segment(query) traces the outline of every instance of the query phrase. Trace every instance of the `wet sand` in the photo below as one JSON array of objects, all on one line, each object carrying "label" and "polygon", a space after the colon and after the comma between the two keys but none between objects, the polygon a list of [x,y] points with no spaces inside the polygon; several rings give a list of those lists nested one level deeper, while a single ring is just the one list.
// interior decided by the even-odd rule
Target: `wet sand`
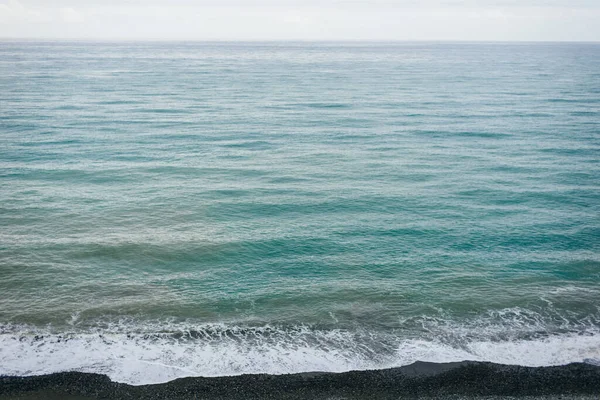
[{"label": "wet sand", "polygon": [[525,367],[473,362],[466,362],[441,364],[417,362],[411,365],[393,369],[339,373],[306,373],[286,375],[269,375],[263,374],[208,378],[196,377],[179,379],[163,384],[135,386],[113,382],[105,375],[69,372],[30,377],[0,377],[0,400],[17,399],[21,400],[44,399],[86,400],[91,399],[352,399],[390,399],[413,398],[458,399],[487,399],[491,400],[516,398],[523,399],[600,399],[600,366],[580,363],[554,367]]}]

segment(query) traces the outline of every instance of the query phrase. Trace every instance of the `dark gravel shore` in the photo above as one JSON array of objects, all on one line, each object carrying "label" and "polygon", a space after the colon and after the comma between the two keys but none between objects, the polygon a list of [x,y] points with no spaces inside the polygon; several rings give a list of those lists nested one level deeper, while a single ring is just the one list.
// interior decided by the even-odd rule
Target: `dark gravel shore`
[{"label": "dark gravel shore", "polygon": [[113,382],[104,375],[69,372],[33,377],[0,377],[0,399],[189,399],[389,399],[412,398],[468,399],[472,398],[491,399],[511,398],[550,399],[591,399],[600,398],[600,366],[585,364],[570,364],[565,366],[536,368],[471,362],[440,364],[419,362],[405,367],[383,370],[338,373],[307,373],[288,375],[249,375],[209,378],[182,378],[163,384],[136,386]]}]

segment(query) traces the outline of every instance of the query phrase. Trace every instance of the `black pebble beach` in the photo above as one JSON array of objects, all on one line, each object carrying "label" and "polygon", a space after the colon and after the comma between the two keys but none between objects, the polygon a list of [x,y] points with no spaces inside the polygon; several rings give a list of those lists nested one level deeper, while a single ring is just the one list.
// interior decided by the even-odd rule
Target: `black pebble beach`
[{"label": "black pebble beach", "polygon": [[408,366],[384,370],[354,371],[343,373],[307,373],[284,375],[270,375],[262,374],[207,378],[200,377],[184,378],[161,384],[135,386],[113,382],[105,375],[71,372],[67,372],[41,376],[23,377],[4,376],[0,378],[0,399],[48,399],[52,400],[99,399],[360,399],[400,399],[409,398],[462,399],[502,399],[517,398],[540,399],[600,399],[600,366],[580,363],[550,367],[524,367],[475,362],[463,362],[442,364],[418,362]]}]

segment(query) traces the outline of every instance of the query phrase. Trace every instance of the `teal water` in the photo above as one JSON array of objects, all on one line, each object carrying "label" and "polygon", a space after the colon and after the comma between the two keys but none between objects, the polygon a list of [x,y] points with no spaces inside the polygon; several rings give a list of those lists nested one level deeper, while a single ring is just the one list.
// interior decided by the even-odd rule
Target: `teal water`
[{"label": "teal water", "polygon": [[271,43],[89,43],[3,41],[0,50],[0,374],[36,374],[67,369],[107,373],[114,379],[134,383],[158,382],[190,375],[225,375],[252,372],[338,371],[399,366],[415,361],[482,360],[527,365],[553,365],[600,358],[600,44]]}]

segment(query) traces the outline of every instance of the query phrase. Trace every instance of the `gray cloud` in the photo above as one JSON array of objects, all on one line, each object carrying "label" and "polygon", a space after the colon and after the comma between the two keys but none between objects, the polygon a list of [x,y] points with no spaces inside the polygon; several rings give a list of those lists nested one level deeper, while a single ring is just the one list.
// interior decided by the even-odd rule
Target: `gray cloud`
[{"label": "gray cloud", "polygon": [[171,0],[0,0],[0,37],[130,39],[265,40],[345,40],[577,40],[600,41],[600,2],[588,0],[531,0],[527,1],[501,0],[458,1],[453,0]]}]

